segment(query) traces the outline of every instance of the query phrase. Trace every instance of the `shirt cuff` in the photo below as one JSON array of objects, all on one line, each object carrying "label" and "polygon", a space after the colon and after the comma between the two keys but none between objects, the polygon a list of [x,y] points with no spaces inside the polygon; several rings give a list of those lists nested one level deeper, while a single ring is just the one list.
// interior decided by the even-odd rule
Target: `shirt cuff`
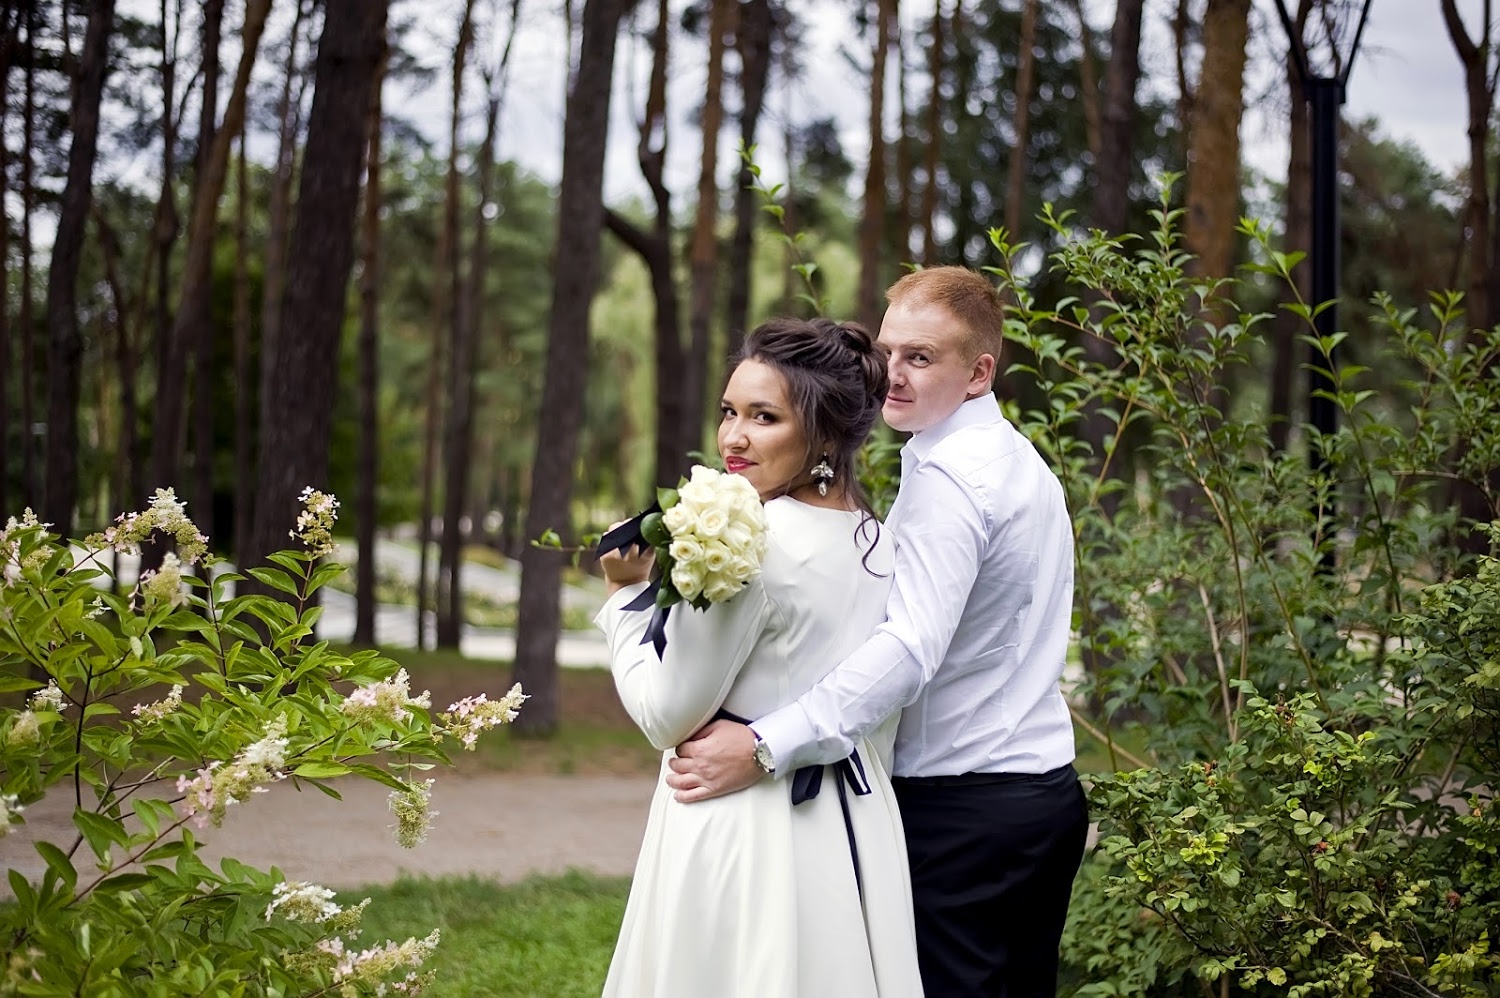
[{"label": "shirt cuff", "polygon": [[774,774],[779,780],[806,763],[804,759],[799,758],[799,750],[804,750],[816,741],[816,732],[804,709],[795,701],[752,722],[751,728],[766,744],[771,753],[775,768]]}]

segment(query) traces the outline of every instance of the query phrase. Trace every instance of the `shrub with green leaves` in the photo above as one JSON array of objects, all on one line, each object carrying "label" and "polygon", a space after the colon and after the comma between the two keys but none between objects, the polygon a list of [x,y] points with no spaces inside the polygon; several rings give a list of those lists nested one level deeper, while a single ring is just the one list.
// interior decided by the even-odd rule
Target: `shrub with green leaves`
[{"label": "shrub with green leaves", "polygon": [[[207,545],[170,490],[159,491],[149,508],[76,545],[64,544],[30,515],[11,519],[0,533],[0,771],[0,847],[43,797],[62,797],[74,804],[70,837],[35,843],[46,871],[33,883],[7,863],[13,902],[0,907],[0,995],[174,996],[187,994],[350,995],[416,991],[425,980],[422,965],[438,935],[374,943],[358,937],[363,905],[341,907],[326,889],[226,859],[213,869],[199,857],[197,831],[220,824],[230,811],[254,810],[256,796],[280,780],[339,796],[335,779],[365,778],[388,786],[397,839],[409,847],[423,840],[430,820],[428,770],[446,762],[452,741],[471,749],[482,731],[513,719],[524,697],[517,686],[495,701],[480,693],[434,714],[427,693],[413,695],[406,672],[372,650],[342,655],[314,637],[317,591],[343,569],[318,561],[327,552],[337,501],[308,489],[294,535],[305,548],[272,555],[272,565],[247,572],[267,593],[231,593],[241,575],[191,572]],[[126,592],[111,572],[112,552],[133,552],[152,534],[170,535],[177,548]]]},{"label": "shrub with green leaves", "polygon": [[1032,259],[996,231],[997,276],[1012,304],[1006,335],[1015,352],[1008,381],[1024,398],[1009,413],[1059,470],[1076,521],[1076,623],[1086,675],[1073,693],[1080,732],[1103,743],[1116,772],[1090,777],[1101,842],[1078,881],[1063,955],[1077,995],[1273,994],[1316,995],[1500,995],[1500,869],[1494,795],[1500,751],[1500,564],[1491,555],[1475,558],[1465,540],[1487,525],[1461,520],[1455,487],[1468,487],[1500,518],[1500,331],[1468,328],[1457,295],[1437,295],[1424,315],[1379,297],[1372,304],[1384,334],[1376,370],[1338,361],[1344,334],[1320,335],[1314,305],[1285,305],[1339,418],[1332,433],[1297,422],[1280,448],[1251,381],[1269,366],[1276,316],[1240,308],[1233,299],[1283,293],[1298,255],[1276,252],[1262,226],[1241,223],[1257,261],[1239,281],[1194,277],[1167,191],[1145,237],[1080,232],[1047,213],[1063,245],[1046,262],[1072,295],[1045,307],[1033,298],[1017,262]]}]

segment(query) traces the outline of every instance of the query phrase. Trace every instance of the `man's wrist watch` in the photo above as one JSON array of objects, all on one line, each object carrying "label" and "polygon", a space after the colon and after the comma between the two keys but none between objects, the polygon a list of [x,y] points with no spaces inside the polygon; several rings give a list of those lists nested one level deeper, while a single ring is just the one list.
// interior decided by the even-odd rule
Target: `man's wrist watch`
[{"label": "man's wrist watch", "polygon": [[767,775],[775,776],[775,760],[769,745],[751,728],[750,732],[754,738],[753,761]]}]

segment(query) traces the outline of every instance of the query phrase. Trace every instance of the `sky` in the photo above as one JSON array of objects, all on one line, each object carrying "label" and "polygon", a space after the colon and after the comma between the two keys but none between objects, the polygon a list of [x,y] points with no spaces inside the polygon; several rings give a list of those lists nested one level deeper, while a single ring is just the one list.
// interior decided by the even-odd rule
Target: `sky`
[{"label": "sky", "polygon": [[[1461,67],[1443,23],[1438,0],[1372,0],[1367,24],[1348,82],[1347,119],[1377,118],[1384,135],[1416,145],[1432,164],[1448,173],[1466,162],[1465,101]],[[867,79],[840,50],[854,43],[845,0],[801,0],[809,31],[804,78],[788,93],[779,87],[770,97],[759,158],[775,179],[781,154],[777,133],[789,113],[800,124],[829,115],[839,122],[847,154],[858,163],[866,153]],[[564,40],[556,2],[544,7],[533,0],[522,12],[523,28],[513,65],[515,85],[503,115],[501,149],[540,176],[554,180],[560,174]],[[1254,0],[1247,114],[1241,135],[1246,162],[1271,179],[1284,178],[1286,154],[1286,99],[1282,90],[1267,84],[1286,45],[1273,0]],[[635,160],[635,110],[642,105],[650,55],[643,42],[622,34],[617,54],[617,95],[612,104],[610,145],[606,163],[606,196],[612,201],[644,192]],[[690,199],[695,184],[699,149],[684,116],[702,100],[706,73],[701,52],[679,45],[673,60],[669,105],[675,108],[667,178],[680,203]],[[1143,62],[1160,85],[1174,85],[1168,22],[1176,0],[1147,0]],[[438,129],[445,113],[440,85],[421,93],[396,98],[395,106]],[[736,144],[732,126],[726,129],[720,156],[721,183],[729,182]],[[1094,30],[1107,33],[1114,3],[1102,0],[1088,0]],[[930,17],[931,1],[902,3],[902,21],[913,28]],[[434,47],[454,29],[447,17],[422,15]],[[1476,35],[1481,0],[1459,0],[1459,7]],[[642,4],[641,29],[654,17],[654,5]],[[435,16],[438,3],[426,8]]]}]

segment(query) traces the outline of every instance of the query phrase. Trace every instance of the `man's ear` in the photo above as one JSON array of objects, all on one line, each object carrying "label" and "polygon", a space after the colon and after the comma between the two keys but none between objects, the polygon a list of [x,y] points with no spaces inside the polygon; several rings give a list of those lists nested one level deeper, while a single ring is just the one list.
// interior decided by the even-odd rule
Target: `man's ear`
[{"label": "man's ear", "polygon": [[975,360],[971,369],[971,374],[966,393],[968,397],[975,398],[983,395],[992,390],[996,366],[996,359],[992,354],[982,353]]}]

